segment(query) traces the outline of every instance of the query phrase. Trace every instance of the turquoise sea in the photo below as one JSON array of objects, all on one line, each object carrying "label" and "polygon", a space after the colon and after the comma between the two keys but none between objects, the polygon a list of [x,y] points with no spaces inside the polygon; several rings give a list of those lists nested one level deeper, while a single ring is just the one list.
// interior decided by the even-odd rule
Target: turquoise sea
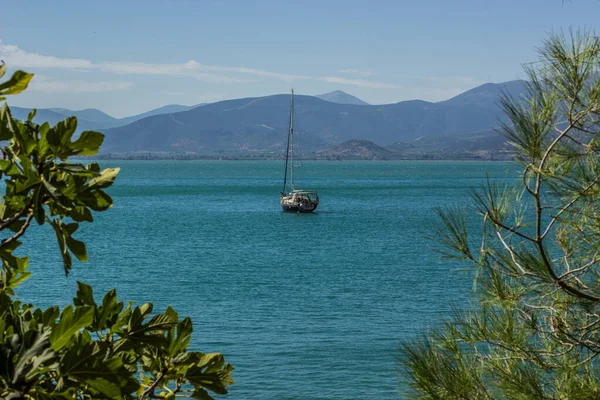
[{"label": "turquoise sea", "polygon": [[281,213],[278,200],[283,178],[282,161],[102,161],[104,167],[120,166],[122,170],[111,192],[116,206],[81,228],[80,237],[88,243],[90,263],[77,263],[69,279],[64,276],[57,247],[49,226],[35,227],[22,251],[31,254],[30,268],[34,275],[18,292],[24,300],[42,306],[68,303],[75,294],[77,279],[94,285],[97,297],[115,286],[121,300],[152,301],[159,310],[171,304],[182,315],[192,316],[194,325],[193,349],[207,352],[221,351],[235,367],[235,383],[226,399],[404,399],[396,356],[400,341],[411,339],[456,308],[467,304],[472,283],[469,273],[434,253],[435,245],[424,238],[435,224],[434,207],[451,204],[467,207],[470,187],[480,186],[488,173],[491,178],[516,177],[516,165],[508,163],[470,162],[305,162],[301,171],[306,188],[318,189],[322,202],[314,215]]}]

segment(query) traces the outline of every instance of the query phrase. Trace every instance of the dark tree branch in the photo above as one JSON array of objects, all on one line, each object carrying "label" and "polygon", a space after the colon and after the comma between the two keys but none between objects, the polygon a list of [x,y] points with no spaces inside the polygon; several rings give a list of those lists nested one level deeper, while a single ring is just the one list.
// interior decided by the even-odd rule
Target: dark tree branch
[{"label": "dark tree branch", "polygon": [[33,205],[34,200],[33,196],[25,207],[19,211],[11,217],[0,222],[0,231],[4,230],[22,217],[30,211]]},{"label": "dark tree branch", "polygon": [[153,383],[144,391],[140,397],[140,399],[144,399],[147,397],[154,398],[154,392],[156,388],[160,383],[165,374],[167,373],[168,369],[164,368],[157,376]]},{"label": "dark tree branch", "polygon": [[30,213],[27,217],[24,224],[23,225],[20,229],[20,230],[10,237],[4,240],[0,243],[0,248],[7,246],[7,245],[21,237],[25,233],[31,222],[33,218],[33,213]]}]

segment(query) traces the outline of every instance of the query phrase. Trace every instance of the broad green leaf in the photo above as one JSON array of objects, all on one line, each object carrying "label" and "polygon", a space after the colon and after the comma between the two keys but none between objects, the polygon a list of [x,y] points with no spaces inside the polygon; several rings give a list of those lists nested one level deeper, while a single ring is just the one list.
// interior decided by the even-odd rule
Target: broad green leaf
[{"label": "broad green leaf", "polygon": [[96,378],[94,379],[89,379],[85,381],[87,385],[101,393],[109,399],[122,399],[123,395],[119,386],[115,383],[103,378]]},{"label": "broad green leaf", "polygon": [[23,195],[27,195],[31,188],[35,186],[39,185],[40,181],[38,177],[32,174],[28,176],[26,180],[17,181],[15,184],[15,194]]},{"label": "broad green leaf", "polygon": [[38,152],[41,158],[47,156],[51,149],[50,145],[47,140],[47,135],[50,130],[50,126],[48,122],[44,122],[39,128],[39,134],[40,138],[38,142]]},{"label": "broad green leaf", "polygon": [[117,320],[118,320],[119,314],[123,308],[124,304],[123,302],[117,302],[116,290],[113,289],[106,293],[102,301],[102,304],[97,311],[94,324],[97,330],[111,329]]},{"label": "broad green leaf", "polygon": [[20,174],[19,170],[16,163],[10,160],[0,160],[0,169],[4,174],[9,175],[15,175]]},{"label": "broad green leaf", "polygon": [[151,318],[151,320],[147,323],[141,323],[141,321],[137,323],[133,322],[139,319],[142,314],[135,311],[139,310],[136,308],[133,313],[132,317],[133,323],[130,327],[128,334],[129,337],[141,338],[150,333],[161,333],[172,328],[176,324],[176,320],[174,320],[169,316],[162,314],[158,314]]},{"label": "broad green leaf", "polygon": [[42,188],[41,186],[36,189],[35,193],[34,202],[34,214],[36,221],[39,225],[43,225],[45,222],[45,209],[43,204],[42,203]]},{"label": "broad green leaf", "polygon": [[143,328],[148,331],[156,331],[154,330],[163,331],[172,328],[176,324],[177,320],[168,315],[162,314],[157,314],[151,318],[149,322]]},{"label": "broad green leaf", "polygon": [[103,211],[111,207],[113,204],[112,198],[107,194],[100,190],[87,190],[79,193],[78,199],[81,203],[95,211]]},{"label": "broad green leaf", "polygon": [[91,177],[97,176],[98,173],[91,171],[82,164],[61,163],[61,164],[56,165],[57,169],[67,172],[72,175],[81,175]]},{"label": "broad green leaf", "polygon": [[[104,341],[94,341],[88,329],[84,330],[70,343],[73,344],[63,351],[58,366],[58,374],[67,379],[66,385],[73,385],[76,381],[81,390],[93,380],[103,379],[116,385],[121,393],[118,398],[124,398],[123,394],[129,394],[139,389],[139,384],[132,375],[134,372],[124,366],[122,359],[118,356],[107,358],[107,353],[110,349],[110,344]],[[108,395],[115,397],[114,386],[99,386],[104,382],[100,381],[94,389],[90,388],[94,398],[104,398]],[[104,397],[94,392],[98,390],[104,392]]]},{"label": "broad green leaf", "polygon": [[[11,114],[7,104],[5,103],[0,110],[0,140],[9,140],[13,138],[15,133],[15,129]],[[0,101],[5,98],[1,97]]]},{"label": "broad green leaf", "polygon": [[214,398],[213,397],[209,395],[207,391],[203,389],[196,389],[192,394],[190,398],[196,399],[199,400],[214,400]]},{"label": "broad green leaf", "polygon": [[108,168],[101,171],[99,176],[91,180],[87,185],[87,189],[98,188],[105,188],[110,186],[114,181],[116,177],[120,170],[120,168]]},{"label": "broad green leaf", "polygon": [[91,163],[87,165],[86,168],[88,170],[91,172],[98,174],[100,173],[100,165],[97,163]]},{"label": "broad green leaf", "polygon": [[83,328],[90,325],[93,322],[94,308],[90,306],[83,306],[77,307],[74,312],[72,306],[67,306],[62,313],[59,321],[52,328],[50,338],[51,348],[55,351],[62,349],[71,339],[73,336]]},{"label": "broad green leaf", "polygon": [[88,262],[88,257],[86,247],[84,243],[71,237],[66,237],[66,244],[68,248],[72,253],[72,254],[76,256],[79,261],[84,262]]},{"label": "broad green leaf", "polygon": [[15,240],[7,244],[5,244],[1,246],[0,255],[9,254],[14,250],[19,247],[21,243],[19,241]]},{"label": "broad green leaf", "polygon": [[53,126],[49,128],[45,136],[45,140],[46,140],[48,146],[52,149],[54,154],[55,154],[59,151],[61,147],[61,143],[60,136]]},{"label": "broad green leaf", "polygon": [[208,353],[201,356],[197,363],[197,367],[203,368],[204,371],[208,373],[213,372],[219,371],[224,364],[224,359],[221,353]]},{"label": "broad green leaf", "polygon": [[79,224],[77,223],[69,223],[67,224],[63,224],[62,226],[66,236],[70,236],[74,233],[76,232],[79,227]]},{"label": "broad green leaf", "polygon": [[191,318],[187,317],[177,324],[174,334],[170,333],[169,355],[173,357],[182,352],[185,352],[190,342],[193,330]]},{"label": "broad green leaf", "polygon": [[66,241],[65,234],[63,231],[63,227],[60,219],[54,219],[51,223],[56,237],[63,260],[63,264],[64,272],[67,277],[72,266],[72,259],[69,253],[66,245]]},{"label": "broad green leaf", "polygon": [[55,156],[65,161],[68,157],[73,155],[73,151],[70,147],[71,139],[77,128],[77,117],[71,117],[59,122],[47,132],[46,139],[52,150]]},{"label": "broad green leaf", "polygon": [[14,367],[13,381],[26,380],[28,374],[34,373],[33,369],[36,369],[39,365],[53,357],[54,353],[49,348],[48,338],[49,334],[47,327],[43,332],[31,332],[32,337],[27,347],[21,350],[18,360]]},{"label": "broad green leaf", "polygon": [[104,135],[102,133],[93,131],[84,131],[81,135],[76,141],[71,144],[71,149],[73,149],[77,155],[86,156],[90,156],[95,155],[98,151],[104,139]]},{"label": "broad green leaf", "polygon": [[30,122],[32,122],[35,117],[37,112],[36,109],[32,109],[29,113],[27,119]]},{"label": "broad green leaf", "polygon": [[14,130],[16,142],[20,145],[22,151],[18,150],[19,155],[24,155],[29,157],[37,145],[37,141],[32,130],[28,124],[18,123],[18,129]]},{"label": "broad green leaf", "polygon": [[78,289],[76,293],[76,297],[73,300],[74,304],[78,306],[81,305],[96,306],[96,304],[93,295],[93,290],[91,286],[84,283],[80,281],[77,281]]},{"label": "broad green leaf", "polygon": [[7,81],[1,84],[0,85],[0,96],[8,95],[12,95],[17,94],[26,89],[30,81],[34,75],[19,70],[15,72],[11,78]]},{"label": "broad green leaf", "polygon": [[193,365],[186,373],[185,378],[196,388],[206,388],[218,394],[226,394],[227,392],[226,387],[234,383],[234,381],[228,373],[214,372],[208,373],[203,371],[203,369]]},{"label": "broad green leaf", "polygon": [[60,310],[59,310],[58,306],[54,306],[45,310],[42,317],[42,323],[45,325],[50,325],[55,323],[60,314]]},{"label": "broad green leaf", "polygon": [[91,222],[93,221],[93,217],[91,212],[90,209],[83,205],[75,205],[69,212],[68,210],[68,214],[74,221],[79,222],[88,221],[86,222]]},{"label": "broad green leaf", "polygon": [[130,318],[128,325],[129,330],[132,330],[141,326],[145,318],[152,312],[153,308],[153,303],[145,303],[141,306],[135,307],[132,312]]},{"label": "broad green leaf", "polygon": [[31,274],[28,270],[28,257],[15,257],[11,258],[11,262],[12,268],[7,268],[4,270],[3,283],[4,289],[12,293],[14,289],[18,287],[24,281],[28,279]]}]

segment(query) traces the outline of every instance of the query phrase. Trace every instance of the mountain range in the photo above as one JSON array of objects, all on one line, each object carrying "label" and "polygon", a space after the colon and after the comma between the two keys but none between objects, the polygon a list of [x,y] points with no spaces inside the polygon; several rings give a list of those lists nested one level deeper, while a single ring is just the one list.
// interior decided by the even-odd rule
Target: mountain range
[{"label": "mountain range", "polygon": [[[325,149],[332,149],[332,155],[346,151],[335,147],[349,141],[364,140],[398,154],[410,155],[444,151],[453,153],[491,151],[501,151],[505,142],[492,132],[506,118],[498,103],[500,95],[503,91],[517,98],[526,92],[526,82],[518,80],[499,84],[488,83],[474,88],[445,101],[435,102],[415,100],[383,105],[370,105],[355,97],[340,91],[317,96],[295,95],[295,129],[301,152],[316,154],[326,158]],[[202,155],[281,154],[286,147],[290,96],[284,94],[222,101],[215,103],[191,106],[171,105],[134,116],[118,119],[94,109],[75,111],[54,108],[38,110],[36,120],[47,120],[53,123],[69,115],[77,115],[80,129],[95,129],[106,133],[103,153],[128,153],[143,152],[184,153]],[[29,110],[12,106],[13,115],[18,118],[25,118]],[[351,148],[364,148],[365,142],[352,143]]]},{"label": "mountain range", "polygon": [[[205,104],[200,104],[188,106],[174,104],[168,105],[139,114],[122,118],[116,118],[96,109],[87,109],[76,111],[63,108],[59,108],[37,109],[36,116],[33,122],[48,122],[52,124],[71,116],[76,116],[78,119],[78,131],[91,130],[102,130],[126,125],[144,118],[156,115],[173,113],[191,110]],[[13,117],[24,120],[32,109],[10,106]]]},{"label": "mountain range", "polygon": [[[438,136],[443,140],[467,134],[491,132],[506,117],[496,103],[501,92],[505,90],[516,97],[525,91],[525,81],[516,81],[503,84],[485,84],[446,101],[436,103],[416,100],[384,105],[361,105],[332,103],[313,96],[295,95],[295,127],[302,152],[312,152],[355,139],[365,139],[382,146],[400,142],[409,142],[423,137]],[[187,111],[144,118],[126,126],[106,130],[105,152],[161,151],[174,152],[191,152],[201,154],[227,154],[261,152],[281,153],[285,147],[289,116],[289,94],[222,101],[202,106]]]},{"label": "mountain range", "polygon": [[340,90],[336,90],[331,92],[320,95],[314,96],[323,100],[335,103],[342,104],[367,105],[370,104],[354,96]]},{"label": "mountain range", "polygon": [[[64,108],[58,108],[38,109],[34,122],[48,122],[52,124],[71,116],[76,116],[78,119],[78,132],[94,129],[99,130],[118,127],[126,125],[147,117],[164,114],[171,114],[190,110],[206,104],[207,103],[201,103],[196,105],[188,106],[175,104],[167,105],[139,114],[122,118],[115,118],[97,109],[72,110]],[[342,91],[337,90],[324,94],[315,96],[330,102],[345,104],[358,104],[367,105],[369,104],[356,97]],[[11,110],[13,117],[21,120],[25,120],[32,108],[26,108],[11,106]]]}]

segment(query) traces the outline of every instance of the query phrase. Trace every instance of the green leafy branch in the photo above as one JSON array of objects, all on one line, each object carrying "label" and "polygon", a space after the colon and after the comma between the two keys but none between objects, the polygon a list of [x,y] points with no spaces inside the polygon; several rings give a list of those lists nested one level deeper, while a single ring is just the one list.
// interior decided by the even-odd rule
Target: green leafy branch
[{"label": "green leafy branch", "polygon": [[[73,256],[83,262],[88,260],[86,244],[74,237],[81,223],[93,221],[93,213],[105,211],[113,205],[112,198],[104,191],[114,184],[119,168],[101,169],[97,163],[84,164],[67,162],[72,157],[92,156],[98,152],[104,138],[102,132],[84,131],[76,138],[77,119],[72,117],[51,126],[47,123],[36,124],[34,109],[24,122],[13,118],[6,103],[0,110],[0,178],[4,179],[5,193],[0,202],[0,230],[4,235],[0,242],[0,258],[2,265],[0,276],[0,399],[138,399],[186,397],[201,399],[212,399],[209,393],[226,394],[226,388],[234,382],[231,373],[233,369],[219,353],[207,354],[188,350],[193,330],[190,318],[180,319],[176,311],[169,306],[164,313],[153,313],[152,303],[136,306],[118,301],[115,288],[104,295],[101,303],[96,303],[92,287],[80,282],[73,303],[61,311],[56,306],[43,310],[16,300],[15,293],[22,282],[30,277],[28,258],[14,255],[31,224],[49,224],[54,231],[62,259],[64,274],[68,275],[73,265]],[[33,75],[18,70],[8,81],[0,84],[0,100],[25,90]],[[0,78],[5,74],[6,68],[3,63],[0,67]]]}]

